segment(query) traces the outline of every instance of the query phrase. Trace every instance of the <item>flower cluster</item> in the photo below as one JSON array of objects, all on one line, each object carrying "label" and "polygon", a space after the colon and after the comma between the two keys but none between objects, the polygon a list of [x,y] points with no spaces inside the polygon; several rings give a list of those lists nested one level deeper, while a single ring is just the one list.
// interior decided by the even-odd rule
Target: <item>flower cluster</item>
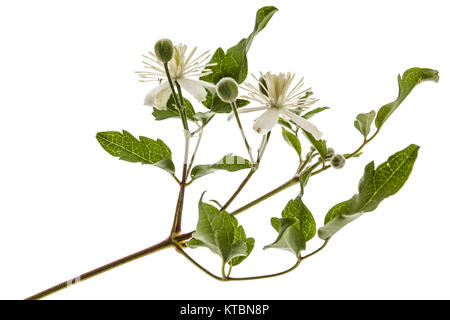
[{"label": "flower cluster", "polygon": [[[137,72],[144,82],[158,80],[160,84],[146,95],[144,104],[161,110],[167,109],[166,105],[172,93],[170,85],[170,80],[177,83],[199,101],[205,101],[207,94],[207,89],[216,95],[217,89],[215,84],[198,79],[213,72],[208,68],[216,64],[207,62],[210,56],[207,51],[194,58],[196,47],[187,55],[187,46],[182,44],[174,45],[168,40],[160,40],[155,47],[155,53],[149,51],[148,55],[144,55],[144,67],[151,70]],[[294,84],[295,73],[281,73],[275,74],[267,72],[258,79],[253,75],[257,84],[245,83],[241,88],[247,93],[240,97],[256,102],[258,106],[238,109],[239,114],[257,111],[264,111],[254,122],[253,128],[260,133],[267,133],[276,125],[280,117],[292,122],[299,127],[313,135],[314,139],[320,139],[322,135],[321,131],[312,123],[301,116],[301,112],[319,100],[310,96],[310,89],[303,89],[304,82],[302,78]],[[161,41],[167,41],[167,45],[173,46],[173,50],[162,51]],[[167,57],[167,62],[163,62],[161,55],[173,52],[172,56]],[[219,92],[219,97],[226,102],[233,103],[229,100],[224,99]],[[231,114],[229,118],[235,116]]]}]

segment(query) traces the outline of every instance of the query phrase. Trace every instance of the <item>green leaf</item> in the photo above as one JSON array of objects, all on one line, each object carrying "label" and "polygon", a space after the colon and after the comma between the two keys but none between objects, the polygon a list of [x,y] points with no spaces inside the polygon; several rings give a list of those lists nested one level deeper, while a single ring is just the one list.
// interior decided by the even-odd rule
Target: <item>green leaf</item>
[{"label": "green leaf", "polygon": [[234,258],[229,261],[229,265],[232,266],[236,266],[240,264],[242,262],[249,256],[253,249],[254,248],[255,240],[254,238],[247,238],[243,227],[239,226],[236,231],[235,233],[235,237],[234,241],[241,241],[245,242],[247,248],[247,252],[246,256],[239,256]]},{"label": "green leaf", "polygon": [[319,237],[324,240],[328,239],[344,226],[357,218],[366,212],[372,211],[376,209],[382,200],[397,193],[407,180],[413,168],[419,150],[419,146],[413,144],[389,157],[388,160],[380,165],[375,170],[374,161],[370,162],[365,168],[364,174],[359,183],[358,190],[359,192],[350,199],[346,201],[339,203],[330,209],[325,218],[324,226],[319,229]]},{"label": "green leaf", "polygon": [[264,249],[272,248],[276,248],[280,249],[287,250],[293,253],[298,257],[300,254],[300,252],[306,248],[306,243],[305,238],[302,232],[295,226],[296,220],[292,218],[283,218],[279,220],[279,234],[276,240],[271,244],[264,247]]},{"label": "green leaf", "polygon": [[321,139],[322,140],[316,140],[313,135],[306,131],[302,129],[303,133],[313,146],[318,152],[321,158],[324,160],[326,159],[327,152],[327,148],[326,141]]},{"label": "green leaf", "polygon": [[207,247],[214,253],[220,256],[225,264],[231,261],[235,265],[243,260],[231,260],[237,257],[247,257],[253,248],[254,240],[244,239],[245,233],[242,227],[238,225],[237,219],[225,211],[221,211],[212,205],[202,202],[203,194],[199,202],[199,217],[196,230],[193,235],[193,239],[186,243],[190,248],[203,247]]},{"label": "green leaf", "polygon": [[233,156],[232,154],[228,154],[217,162],[213,164],[207,165],[198,165],[193,168],[191,172],[191,178],[196,179],[214,172],[217,170],[225,170],[231,172],[233,172],[249,168],[253,167],[252,166],[251,162],[243,158],[238,156]]},{"label": "green leaf", "polygon": [[175,173],[175,168],[171,158],[171,151],[167,145],[162,140],[158,139],[155,141],[146,137],[141,136],[137,139],[127,131],[123,130],[123,132],[111,131],[101,132],[97,133],[96,138],[105,151],[122,160],[130,162],[140,162],[143,164],[151,164],[159,167],[171,173]]},{"label": "green leaf", "polygon": [[297,153],[299,157],[300,160],[301,158],[301,152],[302,154],[301,144],[297,136],[292,133],[288,132],[285,128],[282,128],[282,135],[285,141],[291,146],[292,146]]},{"label": "green leaf", "polygon": [[282,118],[280,117],[278,120],[278,124],[279,124],[293,132],[294,132],[294,131],[291,124]]},{"label": "green leaf", "polygon": [[[232,111],[231,107],[229,103],[224,102],[216,95],[210,94],[212,93],[208,91],[206,98],[203,102],[202,102],[205,107],[209,108],[212,112],[219,113],[229,113]],[[249,104],[251,102],[250,101],[242,99],[238,99],[237,98],[236,103],[237,108],[240,108]]]},{"label": "green leaf", "polygon": [[[359,152],[355,154],[351,157],[353,158],[356,158],[361,156],[363,153],[364,152]],[[350,153],[343,154],[344,158],[347,159],[351,156],[349,155],[353,155],[351,153]]]},{"label": "green leaf", "polygon": [[[213,55],[209,63],[215,63],[216,65],[209,67],[212,73],[201,78],[201,80],[216,83],[221,79],[225,77],[233,77],[238,83],[242,83],[247,78],[248,68],[247,54],[252,42],[254,38],[260,31],[264,29],[270,19],[277,10],[274,6],[269,7],[264,7],[258,10],[254,29],[250,35],[246,38],[241,39],[236,45],[230,48],[225,52],[222,48],[218,48]],[[228,104],[221,101],[216,95],[208,94],[207,100],[203,102],[206,107],[215,112],[220,113],[227,113],[231,112],[231,108]]]},{"label": "green leaf", "polygon": [[[176,107],[173,95],[171,95],[166,105],[167,109],[165,110],[160,110],[156,108],[153,108],[154,110],[152,114],[156,120],[161,121],[159,120],[164,120],[169,118],[180,117],[179,112],[177,107]],[[195,111],[191,103],[187,99],[183,98],[185,109],[186,107],[186,114],[188,119],[192,121],[196,121],[197,119],[195,116]]]},{"label": "green leaf", "polygon": [[253,32],[252,32],[246,40],[246,52],[248,52],[254,37],[255,36],[266,27],[267,23],[269,22],[272,17],[278,10],[276,7],[272,6],[265,6],[267,7],[260,8],[257,12],[255,24]]},{"label": "green leaf", "polygon": [[368,113],[362,113],[358,114],[354,123],[355,128],[366,138],[370,132],[370,129],[373,121],[375,118],[376,114],[377,113],[373,110]]},{"label": "green leaf", "polygon": [[202,122],[203,126],[207,126],[205,125],[208,124],[210,120],[214,117],[215,113],[213,112],[198,112],[196,113],[195,113],[194,117],[201,122]]},{"label": "green leaf", "polygon": [[438,82],[439,78],[438,71],[436,70],[425,68],[410,68],[404,72],[402,76],[398,75],[398,81],[399,91],[398,96],[396,100],[390,103],[385,105],[379,109],[375,122],[376,127],[379,129],[409,94],[416,85],[424,81],[431,81]]},{"label": "green leaf", "polygon": [[308,119],[315,115],[316,114],[328,109],[331,109],[328,107],[318,107],[308,112],[301,116],[304,117],[302,118]]},{"label": "green leaf", "polygon": [[296,220],[295,226],[303,233],[306,241],[310,240],[315,236],[316,232],[316,224],[314,218],[312,214],[302,201],[301,197],[298,197],[289,201],[282,212],[282,218],[292,218]]}]

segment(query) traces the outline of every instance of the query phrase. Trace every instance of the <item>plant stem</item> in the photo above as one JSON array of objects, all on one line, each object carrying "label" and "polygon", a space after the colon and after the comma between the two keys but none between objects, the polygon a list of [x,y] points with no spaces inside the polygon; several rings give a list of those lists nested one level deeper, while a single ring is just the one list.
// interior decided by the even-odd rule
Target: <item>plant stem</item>
[{"label": "plant stem", "polygon": [[145,256],[171,246],[174,245],[171,239],[169,238],[165,240],[147,248],[124,257],[80,275],[77,277],[68,280],[29,297],[24,300],[35,300],[40,299],[44,297],[66,288],[79,282],[83,281],[107,271],[124,264]]},{"label": "plant stem", "polygon": [[[178,82],[176,80],[175,82],[178,92],[178,96],[176,92],[170,73],[167,63],[164,63],[164,67],[165,71],[176,105],[177,105],[184,130],[185,142],[185,149],[183,165],[182,173],[181,182],[179,183],[180,187],[173,224],[170,237],[172,237],[177,234],[181,231],[181,225],[182,215],[184,203],[184,197],[186,185],[186,181],[188,173],[187,167],[189,151],[190,132],[189,130],[182,92],[181,88]],[[179,95],[181,101],[180,103],[178,97]]]},{"label": "plant stem", "polygon": [[[375,133],[368,139],[364,139],[363,143],[354,151],[348,155],[347,154],[346,159],[352,158],[353,157],[363,149],[370,141],[374,139],[377,134],[379,133],[380,129],[377,129]],[[324,165],[322,168],[312,173],[311,176],[313,176],[322,172],[330,168],[330,165]]]},{"label": "plant stem", "polygon": [[255,162],[253,158],[250,146],[248,142],[244,131],[240,120],[239,115],[237,111],[237,107],[235,102],[231,103],[230,104],[237,122],[239,128],[246,147],[251,161],[253,165]]},{"label": "plant stem", "polygon": [[380,129],[377,129],[375,133],[368,139],[365,138],[362,144],[353,152],[347,156],[347,159],[352,157],[354,156],[363,149],[366,144],[368,144],[371,140],[375,138],[375,136],[379,133]]},{"label": "plant stem", "polygon": [[238,209],[230,213],[233,215],[236,215],[246,210],[263,201],[284,190],[292,186],[297,184],[299,181],[299,177],[295,176],[283,184],[269,192],[250,202]]},{"label": "plant stem", "polygon": [[181,88],[178,82],[176,81],[175,80],[175,85],[176,85],[179,96],[181,101],[180,102],[180,116],[182,120],[184,129],[189,131],[188,123],[187,120],[186,109],[184,103],[184,101]]},{"label": "plant stem", "polygon": [[227,279],[227,275],[225,273],[225,267],[226,265],[224,260],[222,263],[221,271],[222,277],[222,279],[226,280],[224,279]]},{"label": "plant stem", "polygon": [[175,174],[171,174],[171,175],[175,181],[179,184],[181,183],[179,179],[177,178]]},{"label": "plant stem", "polygon": [[[189,166],[187,170],[187,174],[189,174],[191,170],[197,153],[201,140],[203,132],[203,124],[199,129],[199,133],[195,147],[191,158]],[[192,181],[192,180],[188,183],[190,184]]]},{"label": "plant stem", "polygon": [[225,211],[232,202],[242,190],[245,186],[256,171],[256,167],[252,167],[248,174],[245,178],[241,183],[237,189],[229,199],[220,210],[221,211]]},{"label": "plant stem", "polygon": [[330,239],[330,238],[326,240],[325,240],[321,247],[320,247],[316,250],[309,254],[305,255],[302,259],[303,260],[316,254],[322,250],[323,249],[324,249]]},{"label": "plant stem", "polygon": [[232,202],[243,189],[253,175],[259,167],[262,157],[267,146],[270,135],[270,130],[268,133],[263,136],[262,140],[261,145],[258,151],[258,157],[256,162],[253,166],[248,174],[241,183],[238,188],[229,199],[221,209],[220,211],[223,211],[227,209]]},{"label": "plant stem", "polygon": [[184,130],[185,140],[185,152],[183,164],[182,175],[182,179],[180,183],[180,188],[175,215],[171,232],[171,237],[181,232],[181,226],[182,216],[184,204],[184,197],[188,172],[187,166],[189,150],[190,133],[188,130]]},{"label": "plant stem", "polygon": [[299,258],[293,266],[288,269],[277,273],[264,275],[247,277],[235,277],[237,278],[231,277],[227,278],[228,281],[241,281],[254,280],[268,278],[274,277],[286,274],[296,269],[300,264],[302,260],[302,258]]},{"label": "plant stem", "polygon": [[260,147],[258,150],[257,165],[258,163],[258,166],[261,161],[263,155],[268,144],[269,139],[271,134],[271,131],[267,132],[269,133],[264,134],[262,138]]},{"label": "plant stem", "polygon": [[[173,82],[171,78],[170,72],[167,63],[164,63],[164,67],[167,79],[172,92],[173,97],[177,107],[180,113],[180,117],[182,121],[183,127],[186,130],[188,130],[188,126],[187,121],[185,118],[185,116],[183,117],[184,106],[184,102],[182,100],[181,104],[177,96]],[[178,83],[177,82],[177,87],[179,87]]]},{"label": "plant stem", "polygon": [[176,245],[176,247],[177,251],[181,254],[189,261],[198,268],[205,273],[215,279],[221,281],[223,281],[224,280],[220,277],[215,275],[202,266],[198,263],[191,257],[178,245]]}]

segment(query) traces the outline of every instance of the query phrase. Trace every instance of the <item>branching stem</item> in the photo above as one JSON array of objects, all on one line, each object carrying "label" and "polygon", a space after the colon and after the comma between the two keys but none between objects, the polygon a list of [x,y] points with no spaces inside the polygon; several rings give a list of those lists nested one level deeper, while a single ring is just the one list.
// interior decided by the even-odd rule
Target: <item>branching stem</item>
[{"label": "branching stem", "polygon": [[[33,300],[40,299],[44,297],[66,288],[74,284],[88,279],[119,266],[163,249],[173,246],[189,261],[201,270],[213,278],[220,281],[239,281],[261,279],[283,275],[297,268],[302,260],[304,260],[320,252],[327,244],[329,239],[324,242],[321,247],[309,254],[303,257],[299,257],[295,265],[288,269],[277,273],[258,276],[244,277],[237,278],[229,277],[229,273],[225,276],[224,265],[222,268],[222,277],[216,276],[198,263],[183,250],[180,243],[190,239],[195,231],[193,231],[176,236],[178,227],[181,226],[181,219],[182,205],[184,197],[184,190],[186,185],[187,170],[187,158],[185,155],[182,178],[180,182],[180,193],[177,205],[177,214],[174,222],[175,232],[173,229],[170,237],[158,243],[147,248],[97,268],[73,278],[26,298],[26,300]],[[280,192],[300,182],[300,177],[296,175],[285,183],[234,211],[230,213],[236,215],[246,210]],[[371,141],[378,133],[379,129],[368,139],[364,139],[363,143],[353,152],[349,154],[346,158],[350,158],[354,156],[363,149],[365,145]],[[312,172],[311,176],[316,175],[328,169],[331,166],[327,165],[318,170]],[[250,179],[251,176],[249,172],[250,177],[247,176],[244,180],[243,185]],[[169,80],[172,91],[175,92],[171,80]],[[321,162],[316,162],[311,168],[318,166]],[[176,95],[174,94],[175,101],[179,107]],[[176,176],[172,175],[175,180],[179,181]],[[167,65],[165,65],[166,71],[168,73]],[[187,134],[185,129],[185,136],[191,136]],[[186,138],[188,145],[190,139]],[[183,127],[186,122],[183,121]],[[170,79],[170,74],[167,78]]]}]

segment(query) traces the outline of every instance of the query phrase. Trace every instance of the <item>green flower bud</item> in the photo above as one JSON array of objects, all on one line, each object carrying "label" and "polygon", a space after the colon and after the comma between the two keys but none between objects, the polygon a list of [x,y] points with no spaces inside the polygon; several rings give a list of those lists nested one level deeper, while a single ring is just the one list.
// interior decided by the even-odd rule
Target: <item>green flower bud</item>
[{"label": "green flower bud", "polygon": [[223,78],[217,83],[216,88],[217,93],[220,99],[225,102],[230,103],[234,102],[237,98],[239,93],[239,90],[238,85],[234,79],[229,77],[224,77],[226,78]]},{"label": "green flower bud", "polygon": [[265,77],[260,77],[258,84],[259,82],[259,91],[266,96],[268,96],[268,93],[266,89],[267,88],[267,84],[265,79],[263,78]]},{"label": "green flower bud", "polygon": [[339,154],[336,154],[332,156],[330,162],[331,166],[336,169],[340,169],[340,168],[344,167],[345,163],[345,158],[343,155]]},{"label": "green flower bud", "polygon": [[335,152],[333,148],[329,147],[328,146],[327,151],[326,158],[329,159],[335,154]]},{"label": "green flower bud", "polygon": [[160,39],[160,40],[156,42],[154,49],[157,57],[161,62],[166,63],[170,61],[172,59],[173,55],[173,46],[172,42],[168,39]]}]

